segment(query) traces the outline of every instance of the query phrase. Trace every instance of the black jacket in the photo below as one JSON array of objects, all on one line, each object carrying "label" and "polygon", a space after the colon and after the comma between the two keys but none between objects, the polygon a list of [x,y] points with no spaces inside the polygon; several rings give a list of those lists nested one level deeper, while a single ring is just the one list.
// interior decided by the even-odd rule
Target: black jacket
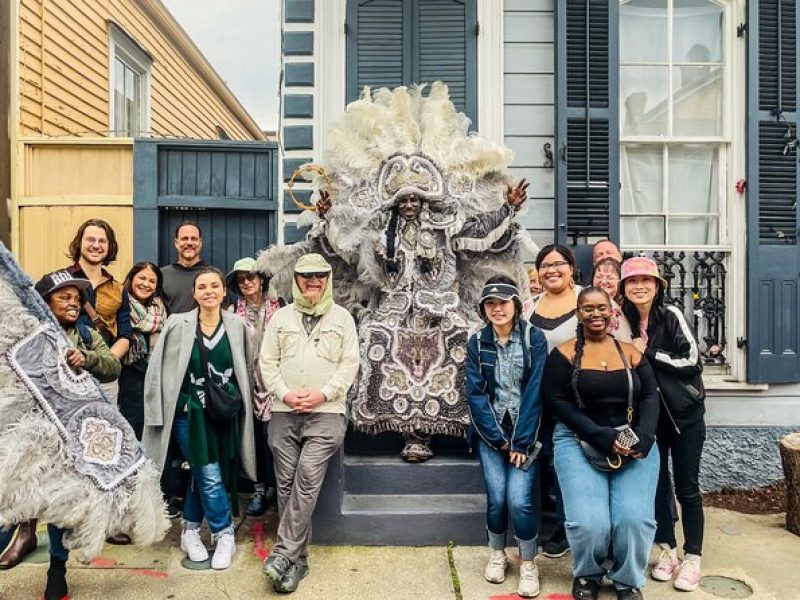
[{"label": "black jacket", "polygon": [[[675,306],[665,305],[651,310],[647,329],[648,341],[645,355],[653,366],[663,401],[659,425],[659,430],[664,432],[664,428],[681,429],[701,419],[705,412],[704,400],[705,394],[702,378],[702,363],[698,345],[681,311]],[[634,337],[639,336],[639,316],[634,307],[626,301],[625,312],[630,321]]]}]

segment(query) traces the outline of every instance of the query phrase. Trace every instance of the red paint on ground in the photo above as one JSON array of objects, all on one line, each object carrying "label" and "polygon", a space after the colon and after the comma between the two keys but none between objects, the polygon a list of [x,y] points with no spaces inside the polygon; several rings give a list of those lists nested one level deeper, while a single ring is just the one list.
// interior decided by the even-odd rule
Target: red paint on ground
[{"label": "red paint on ground", "polygon": [[[540,598],[540,600],[572,600],[572,594],[552,593],[547,595]],[[488,600],[523,600],[518,594],[510,594],[508,595],[500,595],[492,596],[488,597]]]},{"label": "red paint on ground", "polygon": [[137,575],[139,575],[157,578],[169,578],[169,573],[162,571],[157,571],[149,569],[132,569],[132,572]]},{"label": "red paint on ground", "polygon": [[542,598],[541,600],[573,600],[572,594],[556,593],[552,593]]},{"label": "red paint on ground", "polygon": [[254,541],[254,552],[262,563],[269,554],[269,548],[264,543],[264,523],[259,521],[254,521],[251,527],[251,531]]},{"label": "red paint on ground", "polygon": [[110,568],[114,567],[118,564],[116,560],[101,557],[97,557],[92,559],[90,563],[93,567],[102,568]]}]

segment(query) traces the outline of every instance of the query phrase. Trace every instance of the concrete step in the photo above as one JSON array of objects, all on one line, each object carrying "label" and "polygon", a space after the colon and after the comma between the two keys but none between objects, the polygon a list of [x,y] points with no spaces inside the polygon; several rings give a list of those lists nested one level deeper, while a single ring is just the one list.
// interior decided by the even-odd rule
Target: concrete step
[{"label": "concrete step", "polygon": [[486,498],[484,494],[448,494],[358,495],[348,494],[343,497],[341,515],[393,515],[397,514],[422,515],[429,514],[438,515],[455,514],[462,515],[475,512],[483,514],[486,508]]},{"label": "concrete step", "polygon": [[476,457],[466,456],[437,456],[426,462],[418,464],[407,463],[398,456],[362,456],[345,454],[343,483],[346,493],[352,495],[455,494],[484,494],[484,487],[480,464]]}]

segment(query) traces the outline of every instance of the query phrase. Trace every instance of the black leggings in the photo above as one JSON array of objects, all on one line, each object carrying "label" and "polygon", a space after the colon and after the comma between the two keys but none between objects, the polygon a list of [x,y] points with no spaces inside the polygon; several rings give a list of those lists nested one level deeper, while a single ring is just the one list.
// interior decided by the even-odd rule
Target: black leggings
[{"label": "black leggings", "polygon": [[656,497],[655,516],[658,523],[654,542],[668,544],[672,548],[677,547],[671,503],[672,501],[669,476],[668,459],[671,453],[675,494],[680,505],[683,531],[685,541],[684,552],[701,556],[704,531],[704,519],[702,499],[699,487],[699,473],[701,456],[706,434],[705,420],[699,419],[676,434],[674,430],[662,431],[658,441],[661,462]]},{"label": "black leggings", "polygon": [[257,481],[254,483],[262,483],[269,487],[276,487],[272,452],[267,443],[268,427],[269,423],[262,421],[254,417],[254,424],[255,446],[257,465]]}]

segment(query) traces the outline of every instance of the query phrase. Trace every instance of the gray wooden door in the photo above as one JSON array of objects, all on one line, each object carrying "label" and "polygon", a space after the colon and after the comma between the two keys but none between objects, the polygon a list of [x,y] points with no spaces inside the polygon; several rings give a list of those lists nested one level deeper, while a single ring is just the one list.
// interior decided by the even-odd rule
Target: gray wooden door
[{"label": "gray wooden door", "polygon": [[277,145],[272,143],[224,141],[164,140],[136,140],[134,147],[134,260],[147,260],[163,265],[176,261],[176,254],[172,241],[176,226],[187,219],[200,225],[203,235],[202,258],[226,272],[239,257],[256,255],[260,250],[277,241],[277,196],[278,192]]}]

